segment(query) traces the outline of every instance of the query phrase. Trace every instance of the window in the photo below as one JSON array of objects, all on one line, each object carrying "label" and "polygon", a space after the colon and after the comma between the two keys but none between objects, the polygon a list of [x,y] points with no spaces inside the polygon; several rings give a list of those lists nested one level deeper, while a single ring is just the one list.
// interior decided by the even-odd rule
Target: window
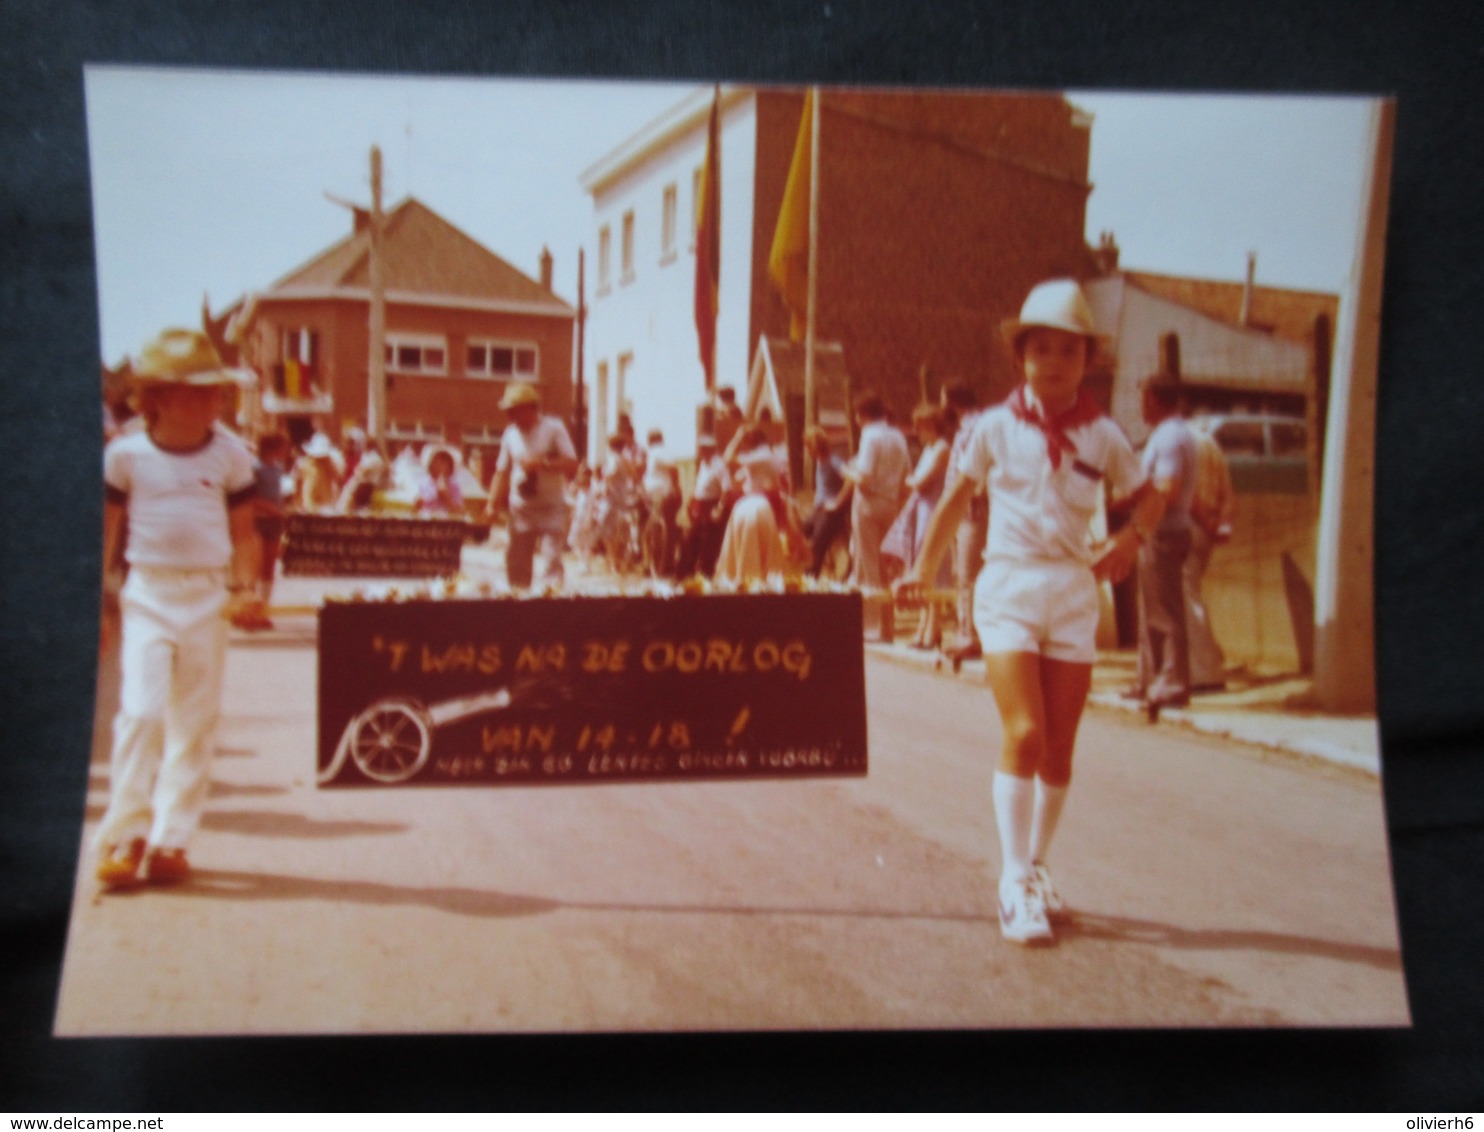
[{"label": "window", "polygon": [[401,374],[444,375],[447,371],[447,358],[446,341],[442,336],[401,334],[387,334],[385,341],[385,362],[388,372]]},{"label": "window", "polygon": [[317,364],[319,359],[318,333],[308,328],[300,327],[286,328],[280,330],[279,359],[272,367],[271,379],[274,393],[295,400],[312,397],[319,388]]},{"label": "window", "polygon": [[674,259],[676,254],[678,195],[677,186],[672,183],[664,188],[662,197],[661,262],[666,263]]},{"label": "window", "polygon": [[622,226],[621,261],[621,282],[626,283],[632,281],[634,274],[634,238],[635,220],[634,213],[631,209],[623,215]]},{"label": "window", "polygon": [[1307,432],[1305,424],[1301,422],[1292,422],[1272,421],[1270,425],[1270,435],[1273,457],[1282,457],[1303,456],[1307,454]]},{"label": "window", "polygon": [[606,293],[611,287],[611,232],[609,226],[605,225],[600,229],[598,243],[598,271],[597,290],[599,294]]},{"label": "window", "polygon": [[536,344],[528,342],[516,342],[482,339],[470,339],[467,346],[465,372],[469,377],[485,377],[503,380],[536,381],[538,374],[538,354]]},{"label": "window", "polygon": [[1214,435],[1219,445],[1228,456],[1263,456],[1265,447],[1262,422],[1258,420],[1239,420],[1226,422],[1219,426]]},{"label": "window", "polygon": [[596,370],[594,404],[594,434],[595,442],[593,447],[594,457],[600,461],[606,449],[609,432],[608,402],[609,368],[607,361],[599,361]]},{"label": "window", "polygon": [[318,333],[308,327],[282,328],[280,335],[280,360],[285,361],[295,361],[304,366],[314,366],[318,360]]},{"label": "window", "polygon": [[484,425],[478,428],[464,427],[462,434],[465,446],[498,447],[503,436],[503,429],[488,425]]},{"label": "window", "polygon": [[615,392],[615,402],[616,415],[621,416],[629,413],[631,405],[628,395],[629,391],[628,387],[629,379],[633,364],[633,356],[630,352],[619,356],[617,360],[617,368]]}]

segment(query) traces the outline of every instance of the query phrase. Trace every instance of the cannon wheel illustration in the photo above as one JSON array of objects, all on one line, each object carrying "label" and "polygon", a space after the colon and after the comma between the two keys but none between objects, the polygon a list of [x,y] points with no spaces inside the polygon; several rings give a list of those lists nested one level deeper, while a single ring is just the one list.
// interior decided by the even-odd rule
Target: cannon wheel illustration
[{"label": "cannon wheel illustration", "polygon": [[337,777],[348,758],[366,778],[379,783],[393,785],[408,781],[422,769],[431,754],[433,734],[441,725],[487,711],[504,709],[511,705],[512,698],[509,689],[501,689],[427,705],[412,697],[388,697],[375,701],[350,719],[343,731],[331,763],[318,774],[318,783],[325,784]]},{"label": "cannon wheel illustration", "polygon": [[384,699],[374,703],[357,715],[347,729],[350,758],[363,774],[377,782],[394,784],[409,780],[425,764],[431,752],[433,724],[424,706],[412,700]]}]

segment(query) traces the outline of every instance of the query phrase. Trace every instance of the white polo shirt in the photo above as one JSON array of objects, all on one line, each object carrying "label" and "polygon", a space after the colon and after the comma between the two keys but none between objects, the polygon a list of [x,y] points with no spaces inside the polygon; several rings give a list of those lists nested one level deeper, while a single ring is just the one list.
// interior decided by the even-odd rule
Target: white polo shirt
[{"label": "white polo shirt", "polygon": [[912,469],[908,448],[904,436],[884,421],[867,422],[862,428],[854,468],[859,478],[856,490],[857,500],[872,514],[895,514],[900,505],[904,482]]},{"label": "white polo shirt", "polygon": [[119,436],[104,448],[104,481],[109,500],[128,506],[127,561],[134,566],[180,569],[217,569],[230,565],[232,550],[227,508],[251,498],[257,491],[252,455],[243,440],[217,424],[205,444],[184,453],[158,447],[144,430]]},{"label": "white polo shirt", "polygon": [[1160,423],[1151,433],[1145,445],[1141,461],[1143,475],[1154,483],[1170,482],[1176,485],[1176,492],[1163,513],[1157,529],[1166,532],[1181,532],[1190,529],[1190,506],[1195,493],[1198,447],[1194,431],[1179,415],[1172,415]]},{"label": "white polo shirt", "polygon": [[982,412],[972,424],[972,431],[954,470],[988,487],[991,501],[986,558],[1091,561],[1089,529],[1107,483],[1117,498],[1133,492],[1143,480],[1138,460],[1120,428],[1106,416],[1066,431],[1077,452],[1063,453],[1059,467],[1053,467],[1045,436],[1037,427],[1016,417],[1006,403]]},{"label": "white polo shirt", "polygon": [[[550,472],[527,472],[521,461],[530,456],[543,458],[558,457],[575,460],[575,451],[565,427],[557,417],[540,416],[529,432],[523,432],[513,423],[509,424],[502,435],[497,471],[511,474],[510,499],[512,508],[531,507],[551,508],[565,504],[564,476]],[[534,495],[528,499],[521,490],[528,478],[533,478],[536,485]]]}]

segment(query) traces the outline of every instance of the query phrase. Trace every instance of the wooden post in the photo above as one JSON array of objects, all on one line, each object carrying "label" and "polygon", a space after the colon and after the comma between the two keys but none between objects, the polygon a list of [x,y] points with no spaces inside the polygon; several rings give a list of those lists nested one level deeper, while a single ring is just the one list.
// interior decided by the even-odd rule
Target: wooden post
[{"label": "wooden post", "polygon": [[382,194],[382,156],[379,147],[373,146],[370,152],[371,174],[370,251],[368,267],[370,296],[367,431],[372,441],[379,445],[383,441],[387,423],[385,357],[385,286],[382,241],[383,235]]},{"label": "wooden post", "polygon": [[[817,412],[815,386],[816,313],[818,256],[818,223],[820,180],[820,114],[821,88],[814,87],[812,100],[810,171],[809,237],[804,378],[804,432],[816,423]],[[796,487],[812,492],[814,459],[807,443],[801,443],[803,454],[803,471],[805,483]]]}]

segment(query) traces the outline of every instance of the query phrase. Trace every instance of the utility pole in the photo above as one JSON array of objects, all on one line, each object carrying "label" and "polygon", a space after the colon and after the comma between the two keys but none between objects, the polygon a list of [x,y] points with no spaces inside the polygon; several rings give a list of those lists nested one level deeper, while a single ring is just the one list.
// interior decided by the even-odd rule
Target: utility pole
[{"label": "utility pole", "polygon": [[1321,708],[1338,711],[1373,711],[1376,703],[1373,612],[1373,508],[1375,421],[1381,292],[1395,115],[1395,103],[1379,99],[1372,108],[1369,135],[1371,160],[1365,172],[1352,272],[1341,302],[1333,359],[1334,379],[1330,388],[1319,520],[1315,612],[1315,694]]},{"label": "utility pole", "polygon": [[379,147],[373,146],[370,151],[371,189],[369,276],[370,299],[367,431],[372,441],[379,445],[383,441],[387,423],[385,356],[385,286],[382,242],[383,236],[382,189],[382,156]]},{"label": "utility pole", "polygon": [[[821,89],[817,86],[812,90],[811,106],[809,230],[804,378],[804,432],[816,424],[815,356],[816,350],[816,312],[818,257],[818,227],[820,180],[820,115]],[[803,458],[803,476],[806,487],[813,490],[813,455],[807,443],[801,443]]]}]

